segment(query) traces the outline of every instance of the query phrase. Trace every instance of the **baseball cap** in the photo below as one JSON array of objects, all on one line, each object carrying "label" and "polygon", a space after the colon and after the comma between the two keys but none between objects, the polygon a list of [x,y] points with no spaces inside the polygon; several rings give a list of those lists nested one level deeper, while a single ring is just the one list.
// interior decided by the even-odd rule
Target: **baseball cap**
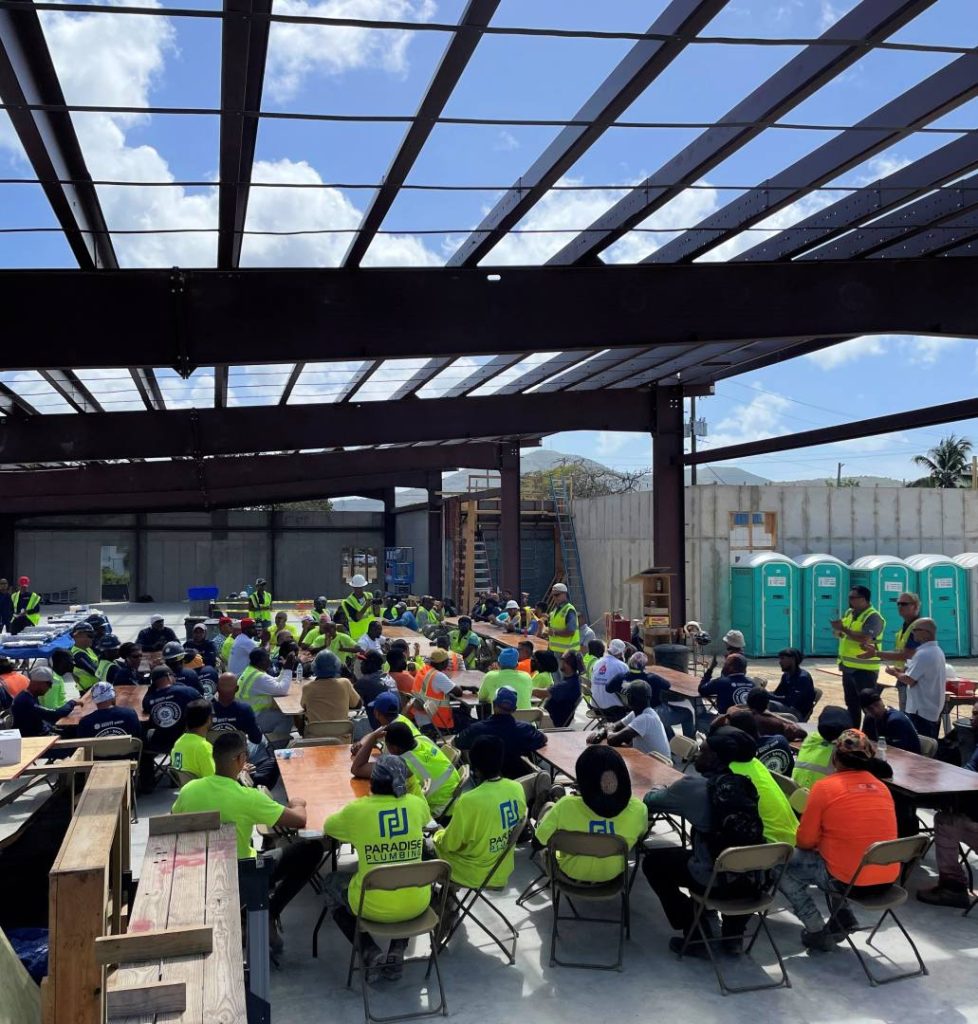
[{"label": "baseball cap", "polygon": [[18,586],[30,586],[30,578],[26,576],[21,576],[18,580]]},{"label": "baseball cap", "polygon": [[868,760],[874,757],[876,752],[873,744],[864,732],[856,729],[848,729],[841,734],[836,744],[838,751],[855,758]]},{"label": "baseball cap", "polygon": [[382,781],[389,782],[396,797],[402,797],[407,792],[407,767],[404,761],[398,756],[390,754],[383,754],[374,761],[371,776],[371,781]]},{"label": "baseball cap", "polygon": [[507,669],[511,669],[517,666],[519,659],[518,652],[513,648],[506,648],[499,653],[497,660],[500,668]]},{"label": "baseball cap", "polygon": [[567,593],[568,589],[566,585],[562,583],[555,583],[551,588],[551,592]]},{"label": "baseball cap", "polygon": [[617,638],[610,642],[608,648],[608,652],[613,655],[618,656],[625,654],[626,647],[625,643],[621,639]]},{"label": "baseball cap", "polygon": [[340,662],[336,655],[331,651],[321,651],[316,656],[313,663],[313,673],[316,678],[335,678],[339,675],[340,669]]},{"label": "baseball cap", "polygon": [[505,709],[512,711],[516,709],[518,701],[518,696],[515,690],[508,687],[501,687],[497,691],[493,700],[493,705]]},{"label": "baseball cap", "polygon": [[31,669],[29,673],[29,679],[53,682],[53,672],[51,668],[46,666],[38,666]]},{"label": "baseball cap", "polygon": [[156,666],[151,673],[150,678],[153,683],[163,678],[172,678],[173,674],[171,670],[166,666]]},{"label": "baseball cap", "polygon": [[429,662],[434,665],[441,665],[446,664],[449,660],[449,652],[441,648],[434,648],[428,658]]},{"label": "baseball cap", "polygon": [[219,624],[229,624],[233,622],[233,619],[229,616],[222,616],[218,619]]},{"label": "baseball cap", "polygon": [[369,703],[367,707],[380,711],[385,714],[398,714],[401,708],[400,701],[397,695],[388,691],[378,695],[373,702]]},{"label": "baseball cap", "polygon": [[92,689],[92,700],[95,704],[115,699],[115,690],[113,685],[107,682],[98,682]]},{"label": "baseball cap", "polygon": [[90,636],[94,636],[94,628],[89,623],[84,622],[78,623],[71,629],[71,635],[82,633],[86,633]]},{"label": "baseball cap", "polygon": [[206,625],[202,623],[195,623],[191,632],[195,632],[199,630],[206,633]]},{"label": "baseball cap", "polygon": [[240,626],[243,628],[255,625],[255,620],[249,617],[245,617],[240,620]]},{"label": "baseball cap", "polygon": [[726,632],[722,638],[722,642],[729,646],[741,649],[745,648],[745,640],[744,635],[740,630],[731,629]]},{"label": "baseball cap", "polygon": [[163,622],[164,620],[164,615],[156,613],[150,616],[150,623]]}]

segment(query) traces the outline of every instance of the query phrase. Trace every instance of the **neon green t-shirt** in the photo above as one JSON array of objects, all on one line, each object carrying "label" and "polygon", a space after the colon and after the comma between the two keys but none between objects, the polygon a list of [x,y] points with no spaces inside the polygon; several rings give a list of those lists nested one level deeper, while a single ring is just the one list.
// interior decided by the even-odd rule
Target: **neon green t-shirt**
[{"label": "neon green t-shirt", "polygon": [[[324,833],[335,840],[350,843],[355,847],[358,861],[357,871],[351,882],[348,893],[349,906],[355,914],[359,910],[362,880],[367,871],[380,865],[421,862],[423,846],[423,828],[429,819],[428,806],[423,798],[410,794],[399,798],[385,795],[371,795],[354,800],[341,810],[328,818],[324,824]],[[430,904],[430,885],[388,892],[372,891],[364,895],[363,918],[383,922],[397,922],[409,920],[421,914]]]},{"label": "neon green t-shirt", "polygon": [[233,645],[236,638],[234,634],[230,634],[222,640],[220,651],[220,657],[225,665],[228,663]]},{"label": "neon green t-shirt", "polygon": [[749,778],[753,783],[758,793],[759,799],[758,809],[763,825],[765,839],[769,842],[783,842],[794,846],[799,822],[787,798],[769,771],[758,759],[755,758],[748,762],[731,762],[730,768],[734,773]]},{"label": "neon green t-shirt", "polygon": [[431,781],[426,797],[431,815],[437,818],[452,799],[461,780],[458,772],[444,753],[428,737],[418,736],[415,748],[400,755],[406,763],[411,774],[422,788],[427,779]]},{"label": "neon green t-shirt", "polygon": [[480,701],[491,702],[497,690],[502,687],[509,687],[515,690],[518,697],[517,710],[529,710],[532,706],[532,694],[533,684],[530,675],[516,669],[499,669],[488,672],[485,676],[479,690],[478,697]]},{"label": "neon green t-shirt", "polygon": [[205,738],[191,731],[180,736],[172,748],[171,757],[171,764],[174,769],[191,773],[198,778],[203,778],[215,774],[212,744]]},{"label": "neon green t-shirt", "polygon": [[[510,831],[527,812],[523,786],[514,780],[502,778],[485,782],[460,796],[455,804],[449,825],[435,834],[433,840],[439,856],[451,865],[453,883],[472,888],[480,886],[508,843]],[[514,866],[514,854],[511,849],[493,874],[490,884],[495,887],[506,886]]]},{"label": "neon green t-shirt", "polygon": [[271,827],[277,823],[285,808],[261,790],[242,786],[235,780],[216,774],[189,782],[181,789],[173,807],[173,813],[219,811],[221,823],[234,823],[237,834],[237,855],[240,860],[258,856],[251,844],[253,828],[259,824]]},{"label": "neon green t-shirt", "polygon": [[58,674],[52,673],[54,678],[51,686],[47,692],[38,699],[42,707],[51,710],[55,710],[61,707],[68,699],[65,692],[65,685],[62,677]]},{"label": "neon green t-shirt", "polygon": [[[630,849],[648,830],[648,813],[643,803],[633,797],[619,815],[609,819],[598,817],[577,795],[566,795],[560,799],[538,824],[535,831],[538,841],[545,845],[558,830],[603,834],[613,834],[622,837]],[[622,863],[615,857],[600,858],[573,855],[559,857],[561,868],[569,876],[580,881],[599,882],[612,880],[621,873]]]}]

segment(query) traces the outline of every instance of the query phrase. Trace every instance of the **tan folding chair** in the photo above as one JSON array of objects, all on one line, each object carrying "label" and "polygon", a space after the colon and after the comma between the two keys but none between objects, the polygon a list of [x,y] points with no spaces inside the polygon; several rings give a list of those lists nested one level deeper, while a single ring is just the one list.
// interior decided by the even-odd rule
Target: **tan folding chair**
[{"label": "tan folding chair", "polygon": [[175,784],[176,788],[180,789],[189,782],[197,779],[199,777],[192,773],[174,768],[171,765],[168,770],[169,775]]},{"label": "tan folding chair", "polygon": [[[440,947],[445,948],[465,918],[471,920],[495,942],[507,957],[509,963],[514,964],[518,932],[506,916],[486,897],[486,891],[490,886],[491,879],[508,854],[515,848],[526,825],[527,817],[523,816],[510,830],[507,843],[481,883],[476,889],[452,884],[461,896],[455,894],[455,899],[457,912],[450,929],[440,940]],[[474,907],[480,901],[490,908],[504,924],[508,931],[511,943],[511,947],[505,942],[474,914]]]},{"label": "tan folding chair", "polygon": [[[401,864],[381,865],[370,870],[363,876],[359,904],[356,910],[356,924],[347,979],[347,987],[351,988],[354,969],[360,969],[363,1004],[367,1024],[384,1024],[391,1021],[414,1019],[439,1015],[448,1016],[447,1004],[438,962],[439,932],[443,920],[450,884],[450,865],[442,859]],[[439,1004],[425,1011],[382,1017],[373,1016],[370,1010],[367,979],[368,969],[359,960],[361,937],[365,931],[380,942],[411,938],[423,935],[429,936],[431,947],[425,979],[429,978],[433,966],[435,971],[439,990]],[[372,921],[363,917],[363,904],[367,892],[389,892],[438,884],[441,888],[437,901],[437,910],[430,906],[421,914],[411,920],[393,923]]]},{"label": "tan folding chair", "polygon": [[513,716],[516,720],[530,723],[538,727],[542,724],[544,714],[542,709],[538,708],[532,708],[530,709],[518,709],[513,712]]},{"label": "tan folding chair", "polygon": [[818,706],[823,696],[823,690],[815,686],[814,691],[815,699],[812,708],[812,712],[803,720],[806,721],[810,720],[812,714]]},{"label": "tan folding chair", "polygon": [[[707,888],[701,895],[691,891],[690,895],[696,904],[693,921],[684,939],[679,955],[681,959],[692,942],[702,942],[705,946],[723,995],[791,986],[781,954],[767,925],[767,916],[775,900],[781,876],[793,853],[793,848],[784,842],[729,848],[717,856]],[[722,936],[709,937],[703,927],[703,915],[708,911],[714,911],[724,916],[747,916],[755,914],[759,916],[758,924],[745,949],[745,955],[749,955],[762,928],[776,956],[780,970],[781,979],[757,985],[732,987],[727,984],[713,950],[713,944],[724,941]],[[713,895],[721,875],[747,875],[759,873],[764,879],[757,896],[726,898]]]},{"label": "tan folding chair", "polygon": [[352,743],[353,737],[353,722],[348,719],[336,720],[307,721],[303,734],[304,738],[317,738],[330,737],[339,739],[341,742]]},{"label": "tan folding chair", "polygon": [[700,748],[698,743],[694,740],[678,733],[670,741],[670,750],[677,761],[680,770],[684,771],[689,765],[693,763],[699,754]]},{"label": "tan folding chair", "polygon": [[803,815],[810,794],[810,790],[804,787],[799,787],[788,797],[790,806],[799,817]]},{"label": "tan folding chair", "polygon": [[790,799],[793,793],[800,788],[798,783],[797,783],[789,777],[777,772],[771,770],[770,774],[781,789],[785,796]]},{"label": "tan folding chair", "polygon": [[[908,877],[929,846],[930,840],[925,834],[871,844],[868,848],[851,880],[844,888],[836,889],[833,899],[854,903],[869,911],[882,912],[867,939],[867,945],[875,950],[873,939],[887,917],[891,917],[909,944],[917,960],[918,969],[899,973],[883,978],[874,975],[867,960],[853,941],[851,934],[847,933],[846,940],[855,953],[871,985],[875,986],[929,973],[913,940],[895,913],[895,909],[907,901],[909,895],[903,886],[895,882],[879,892],[862,893],[854,886],[865,865],[902,865],[901,879]],[[869,930],[868,925],[852,931]]]},{"label": "tan folding chair", "polygon": [[288,749],[303,747],[326,746],[337,746],[344,745],[344,741],[337,737],[325,736],[323,737],[307,737],[292,739],[288,745]]},{"label": "tan folding chair", "polygon": [[[628,869],[628,845],[622,837],[616,835],[558,830],[551,838],[547,847],[547,865],[550,881],[553,914],[549,965],[602,970],[621,970],[625,935],[630,933]],[[573,920],[592,923],[618,924],[618,948],[616,961],[611,964],[589,963],[577,961],[562,961],[557,956],[558,923]],[[620,869],[613,879],[606,882],[590,883],[571,878],[560,867],[558,854],[619,859]],[[596,902],[621,900],[619,919],[581,917],[573,904],[574,899]],[[574,916],[561,918],[559,913],[561,897],[566,897]]]},{"label": "tan folding chair", "polygon": [[131,762],[131,823],[138,823],[137,788],[139,766],[143,748],[143,744],[141,738],[126,736],[101,738],[93,751],[93,759],[98,760],[107,758],[120,759],[127,756]]},{"label": "tan folding chair", "polygon": [[462,754],[456,747],[449,742],[444,741],[437,744],[441,750],[450,761],[453,766],[457,768],[462,760]]},{"label": "tan folding chair", "polygon": [[936,756],[938,749],[938,741],[931,737],[920,735],[919,740],[922,756],[933,758]]}]

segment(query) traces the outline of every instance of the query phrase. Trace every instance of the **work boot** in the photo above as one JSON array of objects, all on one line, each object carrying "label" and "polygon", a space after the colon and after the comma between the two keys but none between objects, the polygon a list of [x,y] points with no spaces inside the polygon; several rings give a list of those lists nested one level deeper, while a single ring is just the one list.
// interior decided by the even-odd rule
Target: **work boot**
[{"label": "work boot", "polygon": [[284,949],[284,939],[280,918],[269,916],[269,947],[272,954],[276,956],[280,955]]},{"label": "work boot", "polygon": [[961,883],[943,880],[933,887],[917,890],[917,900],[931,905],[951,907],[961,909],[967,909],[971,903],[970,894],[965,886]]},{"label": "work boot", "polygon": [[[709,953],[698,928],[695,932],[687,931],[684,935],[672,937],[669,941],[669,948],[673,953],[687,957],[709,959]],[[715,932],[709,916],[703,915],[700,920],[702,931],[708,940],[714,938]],[[687,936],[691,936],[684,952],[683,947]]]},{"label": "work boot", "polygon": [[816,931],[803,930],[801,934],[801,939],[802,943],[807,949],[827,952],[832,950],[838,941],[834,935],[830,932],[829,928],[826,926]]},{"label": "work boot", "polygon": [[829,919],[827,926],[832,935],[840,940],[844,939],[848,933],[859,929],[859,922],[852,910],[847,906],[841,906],[834,911]]},{"label": "work boot", "polygon": [[403,972],[404,957],[408,940],[404,939],[394,939],[391,943],[385,964],[382,971],[382,975],[385,980],[397,980],[402,976]]}]

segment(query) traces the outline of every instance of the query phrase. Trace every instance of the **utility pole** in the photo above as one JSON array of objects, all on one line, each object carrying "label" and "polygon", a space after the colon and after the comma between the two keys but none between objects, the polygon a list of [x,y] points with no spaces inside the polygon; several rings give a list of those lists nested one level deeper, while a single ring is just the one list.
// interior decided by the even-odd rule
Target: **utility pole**
[{"label": "utility pole", "polygon": [[844,464],[840,462],[837,465],[837,471],[836,484],[837,488],[841,488],[842,470]]},{"label": "utility pole", "polygon": [[972,456],[971,471],[971,484],[973,490],[978,490],[978,456]]},{"label": "utility pole", "polygon": [[[690,397],[690,418],[691,424],[690,437],[691,445],[690,450],[691,454],[695,456],[697,449],[696,422],[696,397],[694,395]],[[691,485],[697,485],[697,466],[694,461],[690,467],[691,472],[690,479]]]}]

